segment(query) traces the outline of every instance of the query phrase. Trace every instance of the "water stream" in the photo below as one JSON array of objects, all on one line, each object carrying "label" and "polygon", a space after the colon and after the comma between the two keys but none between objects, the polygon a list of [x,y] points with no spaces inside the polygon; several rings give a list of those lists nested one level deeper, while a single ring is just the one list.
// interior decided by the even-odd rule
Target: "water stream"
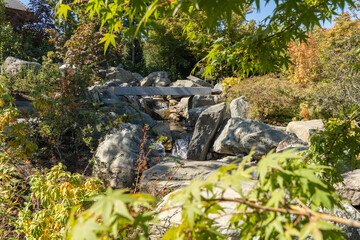
[{"label": "water stream", "polygon": [[187,154],[188,150],[188,147],[192,137],[193,136],[189,134],[185,134],[187,135],[183,135],[181,138],[175,139],[175,140],[173,144],[172,153],[173,156],[177,156],[183,159],[186,159]]}]

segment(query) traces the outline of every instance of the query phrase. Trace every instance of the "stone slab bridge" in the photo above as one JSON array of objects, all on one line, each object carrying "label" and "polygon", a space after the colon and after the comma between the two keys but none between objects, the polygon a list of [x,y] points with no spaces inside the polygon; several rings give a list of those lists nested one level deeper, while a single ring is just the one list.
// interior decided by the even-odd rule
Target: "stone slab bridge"
[{"label": "stone slab bridge", "polygon": [[182,96],[205,95],[216,95],[221,94],[222,90],[215,90],[209,87],[112,87],[112,91],[113,91],[115,95],[122,96],[130,95],[137,96],[156,96],[154,95],[165,96],[171,95],[174,96]]}]

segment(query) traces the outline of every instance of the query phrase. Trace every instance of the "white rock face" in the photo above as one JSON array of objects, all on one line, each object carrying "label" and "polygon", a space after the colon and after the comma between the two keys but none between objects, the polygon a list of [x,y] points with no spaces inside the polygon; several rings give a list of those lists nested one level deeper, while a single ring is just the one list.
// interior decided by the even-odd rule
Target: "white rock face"
[{"label": "white rock face", "polygon": [[239,97],[231,101],[230,106],[231,117],[239,117],[247,119],[249,118],[249,114],[250,104],[246,101],[244,96]]},{"label": "white rock face", "polygon": [[18,74],[21,70],[25,69],[29,69],[40,70],[41,66],[41,64],[34,62],[30,62],[16,58],[12,57],[7,57],[1,67],[1,74],[6,74],[10,76],[14,76]]},{"label": "white rock face", "polygon": [[286,129],[287,132],[295,133],[297,137],[306,142],[309,142],[309,139],[312,134],[317,130],[323,130],[324,128],[324,124],[322,120],[318,119],[319,120],[299,121],[293,121],[289,123]]},{"label": "white rock face", "polygon": [[143,86],[149,86],[162,87],[169,86],[171,82],[168,77],[168,76],[167,72],[161,71],[157,72],[155,72],[151,73],[140,82],[140,85]]},{"label": "white rock face", "polygon": [[131,72],[126,70],[122,68],[115,67],[111,67],[107,70],[106,77],[111,81],[115,81],[123,83],[128,83],[132,81],[138,82],[137,81],[136,79]]},{"label": "white rock face", "polygon": [[[96,152],[97,161],[95,173],[96,176],[105,175],[112,188],[119,188],[132,187],[135,179],[135,175],[134,171],[136,166],[136,161],[140,153],[140,140],[142,136],[142,130],[137,125],[126,123],[122,123],[119,129],[105,136],[105,140],[100,143]],[[150,153],[149,157],[154,157],[159,155],[153,149]]]}]

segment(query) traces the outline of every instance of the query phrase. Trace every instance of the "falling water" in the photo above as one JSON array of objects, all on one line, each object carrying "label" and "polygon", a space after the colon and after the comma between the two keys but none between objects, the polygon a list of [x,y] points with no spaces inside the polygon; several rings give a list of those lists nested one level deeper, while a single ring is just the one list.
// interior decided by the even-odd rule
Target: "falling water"
[{"label": "falling water", "polygon": [[182,159],[186,159],[187,154],[188,150],[188,147],[192,137],[192,135],[184,135],[182,138],[176,139],[173,145],[172,154],[174,156],[178,156],[182,158]]},{"label": "falling water", "polygon": [[160,157],[164,157],[166,156],[165,147],[160,142],[156,142],[155,147],[154,149],[157,150],[160,156]]}]

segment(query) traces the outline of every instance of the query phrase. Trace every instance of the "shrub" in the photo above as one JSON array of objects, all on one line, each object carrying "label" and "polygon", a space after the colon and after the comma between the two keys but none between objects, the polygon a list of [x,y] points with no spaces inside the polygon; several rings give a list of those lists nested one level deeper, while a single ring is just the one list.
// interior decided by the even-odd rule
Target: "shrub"
[{"label": "shrub", "polygon": [[[258,118],[268,123],[279,124],[290,121],[294,118],[300,118],[300,103],[304,102],[305,98],[302,95],[303,90],[295,85],[291,83],[281,76],[277,77],[273,75],[265,75],[265,76],[249,78],[244,80],[238,81],[238,84],[235,83],[233,88],[228,89],[225,100],[228,104],[234,99],[244,95],[251,105],[250,112],[250,116],[253,118]],[[233,83],[236,80],[232,80]]]},{"label": "shrub", "polygon": [[46,87],[46,95],[50,96],[55,93],[62,77],[61,72],[59,68],[60,65],[55,63],[54,60],[56,56],[54,52],[49,51],[46,56],[43,56],[43,64],[41,70],[29,69],[20,71],[20,73],[15,76],[7,76],[5,75],[0,78],[0,82],[5,88],[11,92],[22,92],[29,93],[35,90],[36,86],[42,85]]},{"label": "shrub", "polygon": [[86,178],[79,174],[73,174],[65,171],[65,167],[61,164],[55,166],[48,172],[44,174],[39,172],[31,176],[29,181],[31,194],[30,196],[31,202],[26,202],[23,209],[20,212],[17,221],[17,229],[24,233],[27,239],[61,239],[71,211],[75,206],[76,210],[72,213],[78,213],[83,211],[89,207],[93,197],[97,196],[104,191],[104,184],[97,178]]}]

